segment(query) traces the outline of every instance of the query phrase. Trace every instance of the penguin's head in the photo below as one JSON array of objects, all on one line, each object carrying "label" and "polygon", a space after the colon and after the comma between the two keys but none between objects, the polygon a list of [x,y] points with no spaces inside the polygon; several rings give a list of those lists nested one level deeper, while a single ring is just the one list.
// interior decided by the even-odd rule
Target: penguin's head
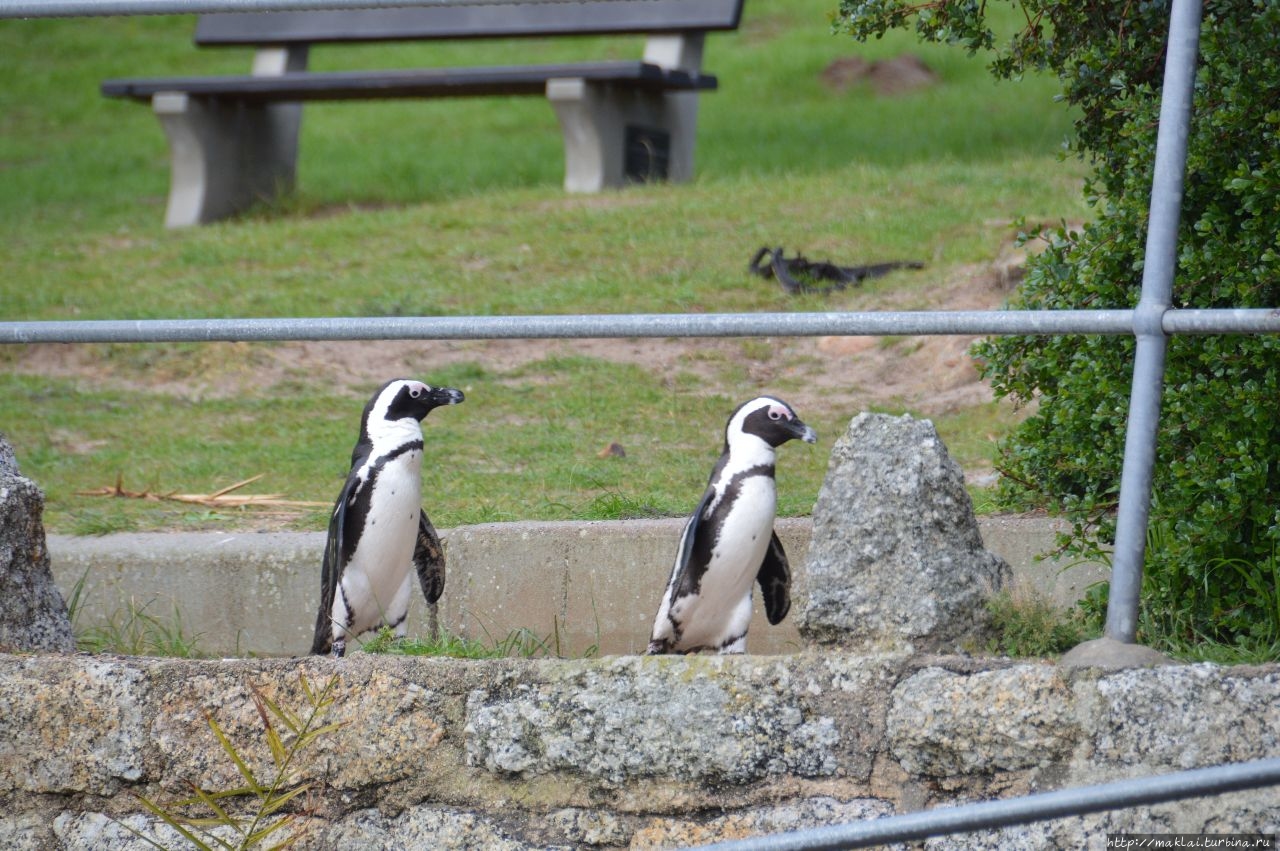
[{"label": "penguin's head", "polygon": [[464,394],[460,390],[444,387],[433,387],[420,381],[409,379],[394,379],[384,384],[371,398],[365,408],[362,420],[362,436],[371,439],[378,434],[411,424],[415,427],[436,407],[458,404],[464,401]]},{"label": "penguin's head", "polygon": [[817,437],[815,431],[801,420],[790,405],[774,397],[762,396],[741,404],[730,417],[726,425],[725,436],[726,447],[731,448],[737,442],[753,439],[761,440],[770,447],[775,448],[792,439],[799,439],[809,443],[816,443]]}]

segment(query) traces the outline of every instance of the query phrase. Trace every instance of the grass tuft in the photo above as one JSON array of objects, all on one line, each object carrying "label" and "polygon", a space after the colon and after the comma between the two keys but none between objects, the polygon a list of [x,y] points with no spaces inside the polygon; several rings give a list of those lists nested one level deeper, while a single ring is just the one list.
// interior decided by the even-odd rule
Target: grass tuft
[{"label": "grass tuft", "polygon": [[199,647],[200,633],[190,633],[184,624],[180,610],[175,605],[171,618],[149,612],[155,599],[140,603],[132,599],[109,616],[105,623],[85,628],[76,628],[76,622],[81,606],[83,576],[73,591],[68,606],[78,649],[85,652],[146,656],[189,658],[202,658],[206,655]]},{"label": "grass tuft", "polygon": [[1034,592],[1012,592],[1004,591],[992,597],[986,604],[997,636],[988,643],[988,651],[1016,658],[1052,658],[1061,655],[1087,639],[1097,637],[1097,633],[1091,631],[1082,614],[1075,610],[1063,611],[1042,595]]},{"label": "grass tuft", "polygon": [[[437,638],[396,638],[390,628],[383,628],[374,638],[362,643],[360,648],[366,652],[391,655],[445,657],[469,659],[520,658],[567,658],[562,647],[560,626],[557,621],[550,633],[541,636],[529,628],[519,628],[498,639],[486,634],[484,641],[468,638],[445,631]],[[598,655],[598,645],[592,645],[579,654],[577,658],[589,658]]]}]

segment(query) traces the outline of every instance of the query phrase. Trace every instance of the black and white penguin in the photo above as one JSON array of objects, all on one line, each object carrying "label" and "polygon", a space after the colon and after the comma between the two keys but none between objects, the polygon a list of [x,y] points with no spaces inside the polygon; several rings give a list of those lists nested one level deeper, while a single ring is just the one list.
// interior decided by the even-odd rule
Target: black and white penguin
[{"label": "black and white penguin", "polygon": [[439,537],[421,506],[421,470],[424,447],[421,421],[436,407],[461,403],[465,396],[458,389],[433,387],[416,380],[396,379],[385,383],[366,404],[362,417],[359,438],[352,453],[351,469],[332,513],[323,561],[320,605],[311,653],[344,656],[347,640],[387,624],[402,638],[411,594],[410,567],[414,568],[429,608],[432,632],[436,631],[435,609],[445,583],[445,564]]},{"label": "black and white penguin", "polygon": [[723,451],[712,472],[702,500],[684,527],[675,563],[651,632],[647,654],[684,653],[712,650],[722,653],[743,653],[752,612],[752,583],[760,583],[768,622],[775,625],[781,622],[790,608],[790,570],[785,552],[773,528],[776,509],[775,461],[777,447],[792,439],[816,443],[816,432],[800,420],[789,404],[772,397],[758,397],[739,406],[727,420]]}]

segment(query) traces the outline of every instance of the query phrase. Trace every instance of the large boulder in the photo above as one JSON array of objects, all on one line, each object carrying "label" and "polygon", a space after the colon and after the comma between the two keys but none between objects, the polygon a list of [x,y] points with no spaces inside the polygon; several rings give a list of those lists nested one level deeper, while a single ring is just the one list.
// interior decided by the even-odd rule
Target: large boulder
[{"label": "large boulder", "polygon": [[66,605],[53,581],[42,520],[44,497],[38,486],[20,474],[13,450],[4,435],[0,433],[0,651],[73,652],[75,645]]},{"label": "large boulder", "polygon": [[826,477],[813,512],[813,535],[807,563],[807,594],[798,616],[798,630],[811,643],[849,648],[929,652],[963,650],[983,643],[990,623],[985,601],[1011,579],[1010,566],[984,547],[959,465],[950,457],[931,421],[860,413],[833,447]]}]

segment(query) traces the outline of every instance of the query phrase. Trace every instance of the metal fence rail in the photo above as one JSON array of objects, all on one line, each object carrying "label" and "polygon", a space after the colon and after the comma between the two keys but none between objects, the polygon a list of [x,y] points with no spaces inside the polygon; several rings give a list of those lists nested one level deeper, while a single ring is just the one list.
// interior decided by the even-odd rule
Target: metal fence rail
[{"label": "metal fence rail", "polygon": [[1280,784],[1280,757],[1133,779],[1002,800],[997,800],[793,832],[788,834],[757,837],[702,846],[703,851],[831,851],[918,840],[955,833],[979,831],[1125,808],[1254,789]]},{"label": "metal fence rail", "polygon": [[[58,321],[0,322],[0,344],[41,343],[106,343],[317,340],[338,341],[401,339],[509,339],[574,338],[895,335],[1043,335],[1076,334],[1133,335],[1137,310],[1063,310],[1059,311],[944,311],[712,314],[631,314],[411,317]],[[1165,310],[1158,319],[1164,334],[1280,333],[1280,309]]]}]

